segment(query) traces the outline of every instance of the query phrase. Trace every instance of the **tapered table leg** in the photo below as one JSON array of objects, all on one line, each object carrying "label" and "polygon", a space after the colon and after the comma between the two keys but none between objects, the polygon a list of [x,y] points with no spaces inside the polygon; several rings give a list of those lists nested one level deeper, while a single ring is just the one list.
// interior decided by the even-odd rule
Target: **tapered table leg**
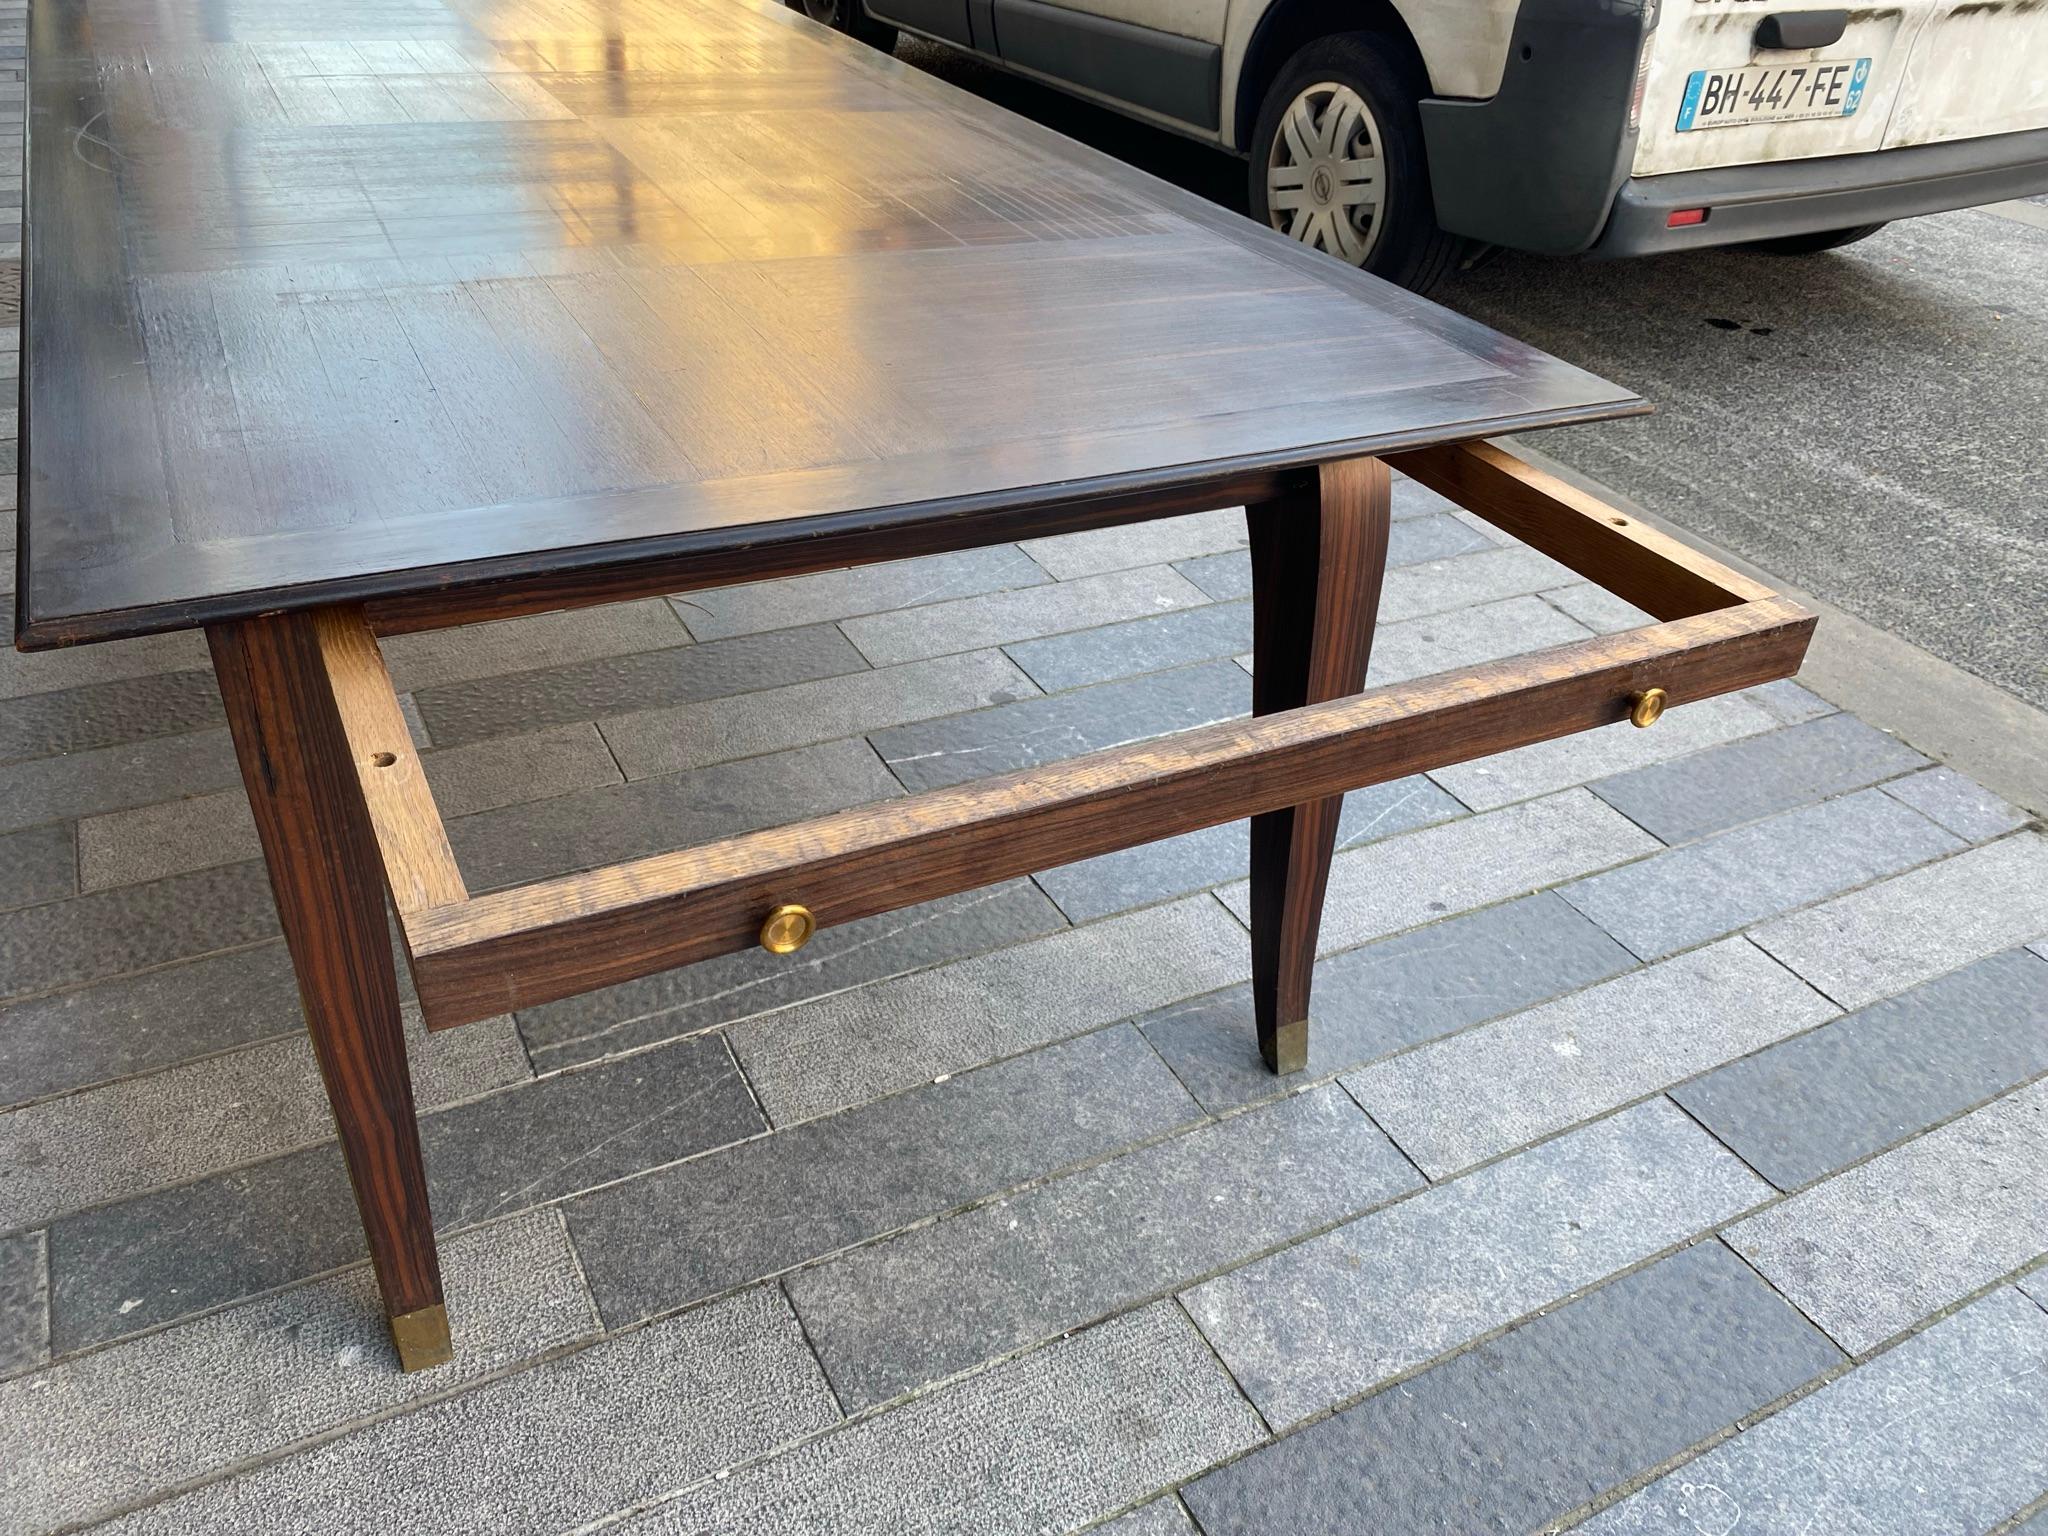
[{"label": "tapered table leg", "polygon": [[208,629],[212,655],[314,1046],[353,1185],[395,1345],[406,1371],[442,1363],[452,1356],[385,913],[379,857],[310,616],[299,614],[256,619]]},{"label": "tapered table leg", "polygon": [[[1390,475],[1379,459],[1364,458],[1324,465],[1301,493],[1247,507],[1253,574],[1254,640],[1253,713],[1261,715],[1356,694],[1364,685],[1386,558],[1390,511]],[[1317,938],[1342,799],[1331,797],[1252,817],[1250,900],[1254,1005],[1261,1054],[1272,1072],[1300,1071],[1307,1063],[1309,1005]]]}]

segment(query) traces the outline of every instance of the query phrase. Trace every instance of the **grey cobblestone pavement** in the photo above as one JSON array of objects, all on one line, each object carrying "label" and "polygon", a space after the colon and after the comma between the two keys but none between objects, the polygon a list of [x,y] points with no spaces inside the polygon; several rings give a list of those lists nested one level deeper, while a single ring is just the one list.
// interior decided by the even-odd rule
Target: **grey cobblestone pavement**
[{"label": "grey cobblestone pavement", "polygon": [[[1310,1070],[1281,1082],[1258,1067],[1249,1013],[1241,825],[1077,865],[829,932],[793,960],[751,953],[413,1042],[459,1360],[406,1378],[386,1343],[202,648],[189,635],[0,661],[0,1532],[1066,1532],[1366,1532],[2005,1533],[2048,1523],[2048,832],[1965,777],[1789,682],[1353,795],[1331,886]],[[1243,518],[1224,512],[870,569],[398,640],[391,655],[460,853],[479,884],[520,879],[1237,714],[1249,704]],[[1374,679],[1411,677],[1635,621],[1568,573],[1405,481]],[[0,8],[0,96],[19,97],[20,5]]]}]

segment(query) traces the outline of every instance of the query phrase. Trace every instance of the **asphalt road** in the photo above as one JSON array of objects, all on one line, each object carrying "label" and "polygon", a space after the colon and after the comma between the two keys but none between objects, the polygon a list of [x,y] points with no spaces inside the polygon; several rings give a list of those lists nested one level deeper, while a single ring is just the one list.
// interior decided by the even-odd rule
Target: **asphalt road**
[{"label": "asphalt road", "polygon": [[[1614,264],[1503,255],[1455,278],[1439,300],[1636,390],[1659,407],[1654,418],[1544,434],[1546,452],[1771,573],[2048,710],[2048,199],[2003,212],[1972,211],[1903,222],[1843,251],[1795,259],[1727,250]],[[1242,162],[920,43],[904,42],[900,57],[1243,212]]]}]

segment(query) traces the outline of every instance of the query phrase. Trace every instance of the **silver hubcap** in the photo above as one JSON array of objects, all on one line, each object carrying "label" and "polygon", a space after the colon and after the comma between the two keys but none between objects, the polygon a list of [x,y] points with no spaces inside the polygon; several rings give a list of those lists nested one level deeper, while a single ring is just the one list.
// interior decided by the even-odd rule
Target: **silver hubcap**
[{"label": "silver hubcap", "polygon": [[1306,88],[1289,104],[1270,150],[1267,171],[1267,199],[1271,226],[1308,245],[1362,266],[1380,236],[1386,185],[1377,125],[1363,98],[1349,86],[1323,81]]}]

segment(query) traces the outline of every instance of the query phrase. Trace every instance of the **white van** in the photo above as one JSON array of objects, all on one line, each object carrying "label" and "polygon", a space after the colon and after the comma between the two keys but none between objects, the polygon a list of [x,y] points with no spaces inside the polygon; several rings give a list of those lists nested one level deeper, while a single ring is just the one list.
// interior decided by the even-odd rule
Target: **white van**
[{"label": "white van", "polygon": [[1429,288],[1473,242],[1548,253],[1639,254],[1741,242],[1799,254],[1866,237],[1889,220],[2048,191],[2048,5],[2042,0],[1897,0],[1853,9],[1797,9],[1769,0],[1303,0],[788,0],[815,19],[887,48],[903,28],[1247,157],[1252,211],[1294,237],[1411,287]]}]

